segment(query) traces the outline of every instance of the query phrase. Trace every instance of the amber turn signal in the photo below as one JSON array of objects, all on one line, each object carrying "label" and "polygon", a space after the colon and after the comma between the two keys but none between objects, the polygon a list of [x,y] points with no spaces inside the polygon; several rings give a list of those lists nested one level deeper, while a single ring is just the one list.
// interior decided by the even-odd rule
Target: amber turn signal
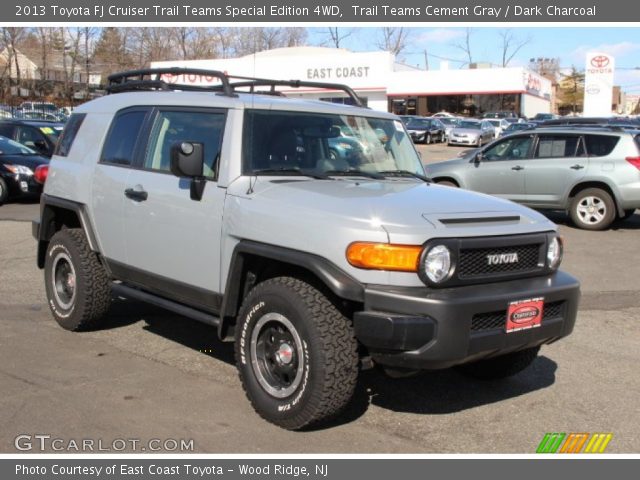
[{"label": "amber turn signal", "polygon": [[417,272],[419,258],[422,250],[422,246],[416,245],[399,245],[378,243],[362,242],[354,242],[348,246],[346,253],[347,259],[352,266],[365,269],[390,270],[394,271]]}]

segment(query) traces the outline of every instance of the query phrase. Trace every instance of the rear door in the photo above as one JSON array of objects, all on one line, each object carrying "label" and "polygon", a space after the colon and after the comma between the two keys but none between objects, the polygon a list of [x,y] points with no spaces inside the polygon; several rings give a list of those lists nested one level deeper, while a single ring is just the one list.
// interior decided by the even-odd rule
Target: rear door
[{"label": "rear door", "polygon": [[580,134],[552,133],[538,136],[533,158],[528,164],[525,173],[526,204],[539,208],[564,208],[563,202],[570,188],[577,183],[585,174],[588,164],[583,138]]},{"label": "rear door", "polygon": [[[218,166],[227,111],[219,109],[170,107],[154,109],[145,135],[149,140],[139,163],[132,171],[122,192],[124,202],[128,279],[171,298],[212,311],[217,311],[219,300],[215,294],[220,291],[220,245],[223,209],[226,190],[217,186]],[[179,142],[196,142],[204,144],[205,166],[203,175],[206,180],[203,198],[199,201],[191,199],[190,192],[191,179],[175,177],[170,171],[170,148]]]},{"label": "rear door", "polygon": [[524,172],[529,161],[531,149],[533,145],[533,135],[518,135],[499,140],[482,151],[482,161],[470,164],[470,170],[467,176],[466,188],[520,202],[525,196],[525,179]]}]

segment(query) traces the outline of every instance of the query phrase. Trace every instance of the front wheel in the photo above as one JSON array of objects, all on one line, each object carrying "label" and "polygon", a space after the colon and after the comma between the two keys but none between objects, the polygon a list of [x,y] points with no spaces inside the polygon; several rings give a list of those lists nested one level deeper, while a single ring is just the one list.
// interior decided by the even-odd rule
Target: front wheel
[{"label": "front wheel", "polygon": [[425,144],[431,144],[432,140],[430,133],[429,135],[428,133],[425,137]]},{"label": "front wheel", "polygon": [[5,181],[1,178],[0,179],[0,206],[4,204],[8,198],[9,194],[9,190],[7,185]]},{"label": "front wheel", "polygon": [[534,347],[523,350],[509,353],[499,356],[462,365],[455,367],[462,373],[471,377],[483,380],[494,380],[508,378],[522,371],[531,365],[538,355],[540,347]]},{"label": "front wheel", "polygon": [[610,194],[603,190],[598,188],[587,188],[576,195],[571,205],[570,215],[572,220],[577,227],[588,230],[603,230],[609,227],[616,217],[616,211],[614,202]]},{"label": "front wheel", "polygon": [[286,429],[296,430],[325,421],[339,413],[352,398],[358,375],[357,343],[351,323],[324,294],[310,284],[298,279],[287,277],[279,277],[264,281],[252,289],[245,299],[238,316],[235,348],[238,371],[245,392],[256,412],[266,420]]}]

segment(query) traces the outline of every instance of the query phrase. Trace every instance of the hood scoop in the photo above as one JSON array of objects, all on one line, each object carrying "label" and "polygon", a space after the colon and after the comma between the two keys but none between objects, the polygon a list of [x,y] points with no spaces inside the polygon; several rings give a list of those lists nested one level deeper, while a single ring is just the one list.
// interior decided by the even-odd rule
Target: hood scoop
[{"label": "hood scoop", "polygon": [[438,223],[449,228],[457,228],[465,226],[499,226],[513,224],[520,224],[523,220],[522,216],[511,212],[480,212],[466,213],[462,212],[460,213],[434,214],[423,214],[423,218],[432,223]]}]

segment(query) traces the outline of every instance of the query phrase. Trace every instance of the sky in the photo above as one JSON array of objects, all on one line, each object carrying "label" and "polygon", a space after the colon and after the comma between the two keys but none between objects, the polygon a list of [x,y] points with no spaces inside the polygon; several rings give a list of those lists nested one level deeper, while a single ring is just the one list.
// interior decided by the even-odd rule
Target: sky
[{"label": "sky", "polygon": [[[530,58],[547,57],[560,58],[560,67],[567,70],[574,66],[581,70],[585,69],[586,51],[602,51],[615,57],[616,65],[614,76],[614,83],[621,86],[624,91],[631,94],[640,94],[640,27],[516,27],[511,29],[511,33],[518,39],[529,40],[511,61],[510,66],[522,66],[528,64]],[[456,48],[453,44],[463,41],[466,34],[466,28],[445,27],[425,28],[411,27],[406,52],[401,55],[403,63],[425,68],[425,48],[427,52],[430,69],[439,69],[443,58],[449,59],[449,69],[461,68],[466,61],[466,53]],[[478,27],[472,27],[471,36],[473,62],[489,62],[497,65],[501,64],[502,51],[500,33],[505,27]],[[342,42],[341,47],[356,51],[368,51],[377,50],[376,40],[378,32],[373,28],[360,27],[351,29],[346,28],[339,30],[343,34],[353,29],[353,33]],[[326,29],[318,27],[309,29],[309,40],[317,45],[329,37]]]}]

